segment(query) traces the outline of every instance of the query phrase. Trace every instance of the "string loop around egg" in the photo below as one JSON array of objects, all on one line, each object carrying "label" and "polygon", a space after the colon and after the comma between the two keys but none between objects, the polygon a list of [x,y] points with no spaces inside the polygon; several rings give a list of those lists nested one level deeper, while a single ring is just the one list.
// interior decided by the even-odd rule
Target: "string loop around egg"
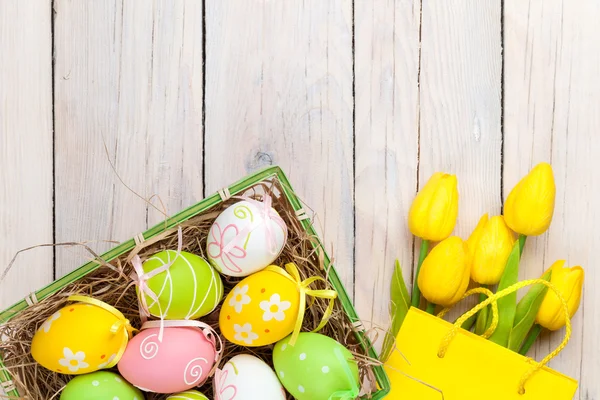
[{"label": "string loop around egg", "polygon": [[343,370],[347,378],[348,382],[351,386],[351,390],[345,390],[332,393],[328,400],[352,400],[358,397],[360,393],[360,389],[355,380],[352,372],[348,365],[346,360],[342,352],[339,348],[334,348],[333,352],[338,360],[343,367]]},{"label": "string loop around egg", "polygon": [[293,347],[301,330],[304,318],[306,307],[306,296],[310,296],[314,298],[318,298],[329,299],[329,304],[318,326],[312,332],[318,332],[324,327],[332,314],[334,306],[334,301],[337,297],[337,291],[329,289],[310,289],[310,285],[317,281],[327,282],[324,278],[315,276],[302,280],[298,268],[295,263],[287,263],[284,269],[280,267],[271,265],[265,269],[279,274],[293,281],[297,286],[300,293],[300,300],[299,311],[291,338],[289,344]]},{"label": "string loop around egg", "polygon": [[[138,298],[138,304],[140,315],[142,322],[146,322],[151,315],[148,304],[147,305],[146,295],[151,298],[154,303],[158,306],[162,321],[164,318],[160,302],[157,295],[148,285],[147,281],[153,277],[169,270],[169,269],[180,256],[182,249],[183,238],[181,225],[179,226],[177,232],[177,247],[176,256],[169,262],[147,273],[144,272],[143,265],[141,259],[137,254],[132,258],[131,263],[134,269],[130,276],[135,283],[141,295]],[[162,337],[162,326],[161,328],[161,339]]]},{"label": "string loop around egg", "polygon": [[288,231],[287,226],[283,220],[272,207],[272,197],[266,193],[262,197],[262,201],[246,196],[234,196],[235,199],[239,199],[255,205],[258,209],[262,218],[257,221],[245,226],[233,239],[222,248],[222,252],[227,253],[232,250],[232,248],[250,233],[259,227],[264,226],[265,228],[265,236],[269,250],[273,255],[278,253],[276,237],[272,227],[271,221],[276,223],[284,231],[284,237],[287,237]]},{"label": "string loop around egg", "polygon": [[128,341],[138,330],[132,326],[130,322],[119,310],[104,302],[87,296],[79,295],[72,295],[68,297],[68,301],[73,301],[98,307],[109,312],[115,316],[117,320],[111,327],[110,331],[114,334],[123,333],[125,339],[122,343],[117,352],[115,357],[106,365],[106,368],[110,368],[116,365],[125,351]]},{"label": "string loop around egg", "polygon": [[[199,328],[202,332],[207,340],[214,344],[216,355],[216,365],[220,361],[223,350],[223,343],[219,334],[209,325],[203,322],[196,320],[162,320],[160,321],[148,321],[143,324],[140,330],[151,328],[187,327]],[[158,341],[161,341],[160,337]]]}]

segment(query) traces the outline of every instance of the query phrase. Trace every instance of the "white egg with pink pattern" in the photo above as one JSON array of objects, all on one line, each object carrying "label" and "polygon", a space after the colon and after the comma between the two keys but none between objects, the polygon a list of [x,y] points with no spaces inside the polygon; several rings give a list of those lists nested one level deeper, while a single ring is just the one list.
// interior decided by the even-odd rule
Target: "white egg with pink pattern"
[{"label": "white egg with pink pattern", "polygon": [[232,358],[224,365],[222,369],[217,369],[213,380],[214,394],[214,400],[255,400],[258,393],[261,399],[276,400],[286,400],[286,393],[273,370],[263,361],[256,357],[246,354],[241,354]]},{"label": "white egg with pink pattern", "polygon": [[265,195],[262,201],[248,199],[235,203],[224,210],[217,218],[212,225],[207,238],[207,255],[210,262],[221,274],[229,276],[240,277],[247,276],[263,269],[272,263],[280,254],[287,239],[287,226],[276,210],[271,207],[271,198]]}]

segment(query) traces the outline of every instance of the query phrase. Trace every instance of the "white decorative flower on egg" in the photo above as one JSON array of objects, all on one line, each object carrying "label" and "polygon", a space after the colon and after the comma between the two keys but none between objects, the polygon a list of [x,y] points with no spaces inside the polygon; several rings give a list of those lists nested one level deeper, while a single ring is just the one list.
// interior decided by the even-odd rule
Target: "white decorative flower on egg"
[{"label": "white decorative flower on egg", "polygon": [[233,291],[233,295],[229,301],[229,306],[233,307],[237,313],[241,313],[243,306],[251,302],[251,298],[246,294],[249,288],[248,285],[245,285],[241,287],[235,287]]},{"label": "white decorative flower on egg", "polygon": [[55,313],[43,323],[41,327],[45,333],[48,333],[50,331],[53,321],[57,320],[61,315],[60,311],[58,311]]},{"label": "white decorative flower on egg", "polygon": [[234,324],[233,328],[235,332],[234,339],[240,342],[244,342],[248,345],[252,345],[252,344],[259,336],[252,331],[252,325],[249,323],[247,323],[242,326],[238,324]]},{"label": "white decorative flower on egg", "polygon": [[59,360],[59,364],[69,369],[69,371],[74,373],[81,369],[84,369],[89,367],[88,363],[84,361],[86,356],[83,351],[79,351],[75,353],[66,346],[63,351],[64,358]]},{"label": "white decorative flower on egg", "polygon": [[285,319],[285,315],[284,311],[288,310],[291,306],[291,303],[288,301],[281,301],[280,294],[273,294],[269,301],[262,301],[260,304],[260,308],[264,311],[262,319],[267,322],[273,319],[278,321],[282,321]]}]

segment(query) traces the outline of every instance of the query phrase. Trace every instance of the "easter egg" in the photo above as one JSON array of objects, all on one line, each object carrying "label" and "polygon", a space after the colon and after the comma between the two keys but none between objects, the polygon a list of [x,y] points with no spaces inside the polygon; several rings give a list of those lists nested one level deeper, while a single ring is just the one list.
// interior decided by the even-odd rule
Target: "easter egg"
[{"label": "easter egg", "polygon": [[240,282],[230,291],[223,304],[220,312],[219,325],[222,333],[226,339],[233,343],[244,346],[262,346],[274,343],[288,335],[293,331],[299,310],[300,295],[295,283],[282,275],[269,270],[263,270],[251,275]]},{"label": "easter egg", "polygon": [[[33,357],[39,364],[52,371],[72,375],[83,374],[114,366],[118,361],[128,341],[128,335],[124,322],[126,321],[119,311],[98,301],[105,308],[92,304],[78,303],[67,306],[59,310],[46,320],[34,335],[31,345],[31,353]],[[114,326],[120,327],[115,331]]]},{"label": "easter egg", "polygon": [[144,396],[142,392],[124,380],[117,374],[107,371],[100,371],[89,374],[78,376],[68,382],[61,394],[60,400],[79,400],[83,399],[90,400],[143,400]]},{"label": "easter egg", "polygon": [[187,391],[171,395],[171,396],[167,397],[167,400],[208,400],[208,397],[207,397],[201,393],[195,390],[190,390],[188,391]]},{"label": "easter egg", "polygon": [[129,382],[144,391],[160,393],[174,393],[188,390],[203,383],[206,379],[214,364],[216,356],[215,345],[205,335],[201,329],[194,327],[164,327],[162,342],[158,340],[160,328],[144,329],[130,341],[125,352],[118,365],[119,372]]},{"label": "easter egg", "polygon": [[[178,320],[187,319],[195,319],[208,314],[216,308],[223,296],[223,285],[220,275],[203,259],[196,255],[182,251],[179,255],[174,250],[166,250],[158,253],[146,260],[143,264],[143,269],[145,274],[172,262],[171,266],[167,270],[145,280],[145,284],[156,296],[159,301],[153,301],[152,297],[145,292],[145,299],[149,312],[155,317]],[[138,285],[138,296],[141,295]]]},{"label": "easter egg", "polygon": [[270,206],[270,197],[265,196],[265,203],[254,200],[245,200],[234,204],[224,210],[217,218],[210,229],[207,240],[207,252],[209,261],[220,272],[225,275],[237,277],[247,276],[264,268],[272,263],[278,256],[282,250],[287,238],[287,227],[275,209]]},{"label": "easter egg", "polygon": [[294,346],[289,345],[289,336],[276,344],[273,353],[273,358],[275,370],[286,390],[298,400],[328,400],[333,393],[346,393],[350,399],[357,396],[359,385],[358,367],[356,361],[348,349],[338,342],[331,338],[321,334],[304,332],[300,333]]},{"label": "easter egg", "polygon": [[213,384],[216,400],[255,400],[260,393],[260,399],[279,400],[286,400],[286,394],[273,370],[263,361],[256,357],[245,354],[241,354],[232,358],[224,365],[223,369],[216,371]]}]

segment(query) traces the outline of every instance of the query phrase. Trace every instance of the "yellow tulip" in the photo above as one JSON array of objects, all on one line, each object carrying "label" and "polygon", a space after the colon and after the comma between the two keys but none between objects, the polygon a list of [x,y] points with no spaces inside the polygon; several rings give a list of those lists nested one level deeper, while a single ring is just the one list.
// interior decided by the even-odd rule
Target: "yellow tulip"
[{"label": "yellow tulip", "polygon": [[422,294],[430,303],[437,304],[448,307],[460,300],[466,291],[470,278],[470,269],[468,263],[468,257],[466,243],[459,237],[453,236],[444,240],[434,247],[425,259],[422,265],[420,273],[418,277],[418,285]]},{"label": "yellow tulip", "polygon": [[506,223],[512,230],[518,233],[529,236],[539,235],[545,232],[548,228],[552,220],[554,209],[556,191],[554,178],[552,168],[549,163],[540,163],[533,168],[512,190],[509,195],[504,206],[504,215]]},{"label": "yellow tulip", "polygon": [[494,216],[489,219],[486,213],[480,220],[477,226],[467,241],[467,245],[469,253],[469,259],[471,271],[471,279],[478,283],[485,285],[494,285],[498,283],[504,271],[507,260],[511,252],[515,240],[513,234],[507,226],[502,216]]},{"label": "yellow tulip", "polygon": [[433,175],[417,195],[412,204],[409,213],[409,228],[413,235],[431,241],[440,241],[448,237],[452,232],[456,223],[458,212],[458,200],[457,179],[455,175],[438,172]]},{"label": "yellow tulip", "polygon": [[[557,287],[563,297],[567,301],[570,317],[576,313],[579,307],[581,298],[584,279],[584,270],[579,265],[571,268],[565,267],[565,260],[559,260],[554,263],[551,268],[552,273],[550,282]],[[537,314],[536,318],[536,322],[543,327],[553,331],[560,329],[566,324],[566,320],[562,304],[558,297],[552,290],[548,290]]]}]

